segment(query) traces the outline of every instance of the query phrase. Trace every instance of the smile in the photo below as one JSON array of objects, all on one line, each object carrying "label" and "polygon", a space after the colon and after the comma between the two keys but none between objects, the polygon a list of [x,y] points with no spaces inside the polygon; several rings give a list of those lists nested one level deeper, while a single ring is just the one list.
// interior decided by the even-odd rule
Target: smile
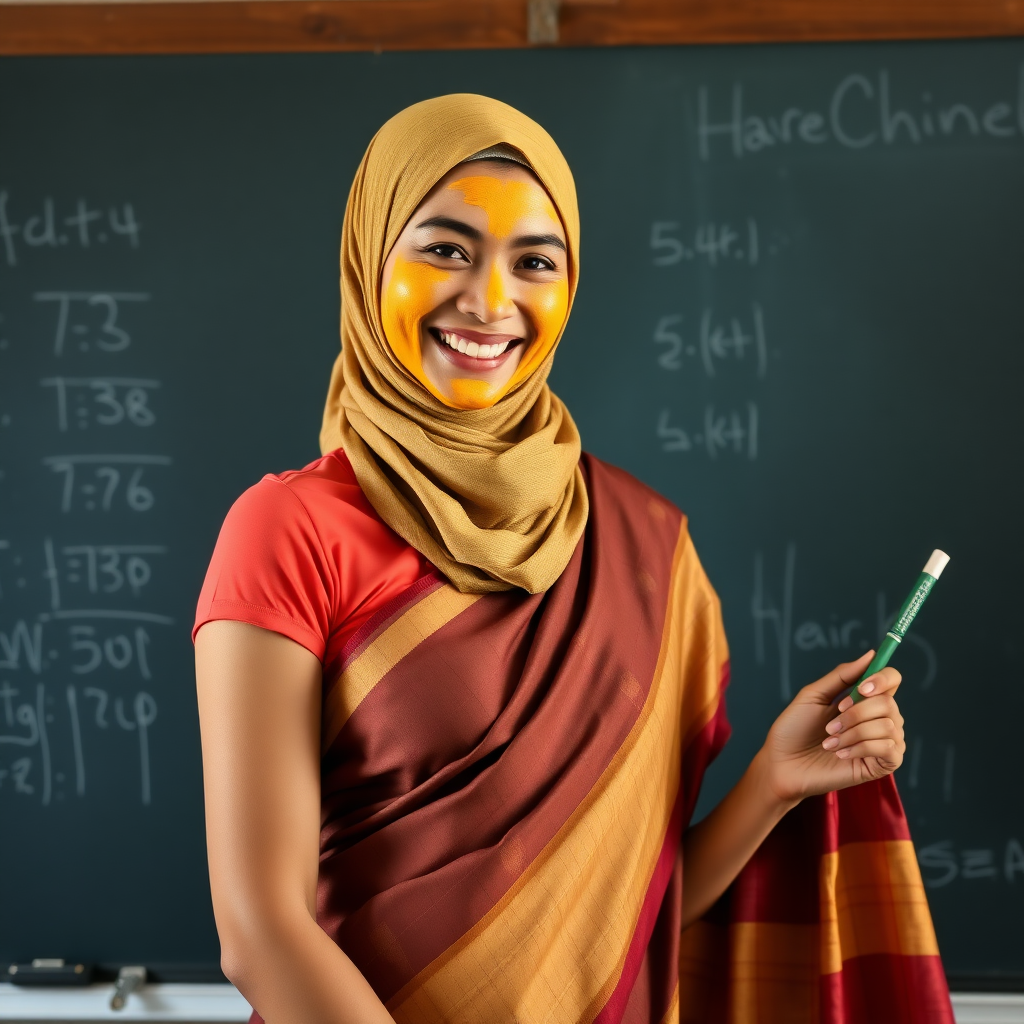
[{"label": "smile", "polygon": [[455,358],[456,363],[463,364],[468,360],[475,361],[483,370],[495,367],[509,349],[519,343],[522,339],[507,335],[495,335],[472,331],[457,332],[439,328],[430,328],[429,332],[440,345],[445,354]]}]

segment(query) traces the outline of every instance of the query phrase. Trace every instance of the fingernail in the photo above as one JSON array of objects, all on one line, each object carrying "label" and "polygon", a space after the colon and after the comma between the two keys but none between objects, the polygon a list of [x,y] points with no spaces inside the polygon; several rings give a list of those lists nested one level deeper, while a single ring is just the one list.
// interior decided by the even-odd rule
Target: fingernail
[{"label": "fingernail", "polygon": [[844,748],[837,751],[837,757],[845,759],[850,757],[850,748]]},{"label": "fingernail", "polygon": [[836,734],[843,730],[843,724],[841,719],[837,718],[826,724],[825,729],[830,734]]},{"label": "fingernail", "polygon": [[859,689],[862,694],[868,694],[873,692],[876,688],[875,683],[869,680],[860,685]]},{"label": "fingernail", "polygon": [[846,697],[837,705],[837,710],[841,713],[853,706],[853,701],[851,697]]},{"label": "fingernail", "polygon": [[823,748],[827,750],[835,748],[839,744],[839,739],[836,737],[831,737],[822,742]]}]

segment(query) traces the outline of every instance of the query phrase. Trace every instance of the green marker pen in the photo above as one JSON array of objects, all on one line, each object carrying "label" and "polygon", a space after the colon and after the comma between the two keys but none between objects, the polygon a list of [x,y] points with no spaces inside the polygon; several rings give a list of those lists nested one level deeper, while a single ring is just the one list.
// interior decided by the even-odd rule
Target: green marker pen
[{"label": "green marker pen", "polygon": [[866,698],[857,688],[864,680],[886,666],[892,655],[902,641],[913,620],[925,601],[935,583],[950,560],[948,555],[936,548],[932,553],[920,575],[914,588],[901,607],[893,626],[886,634],[869,666],[850,694],[854,704]]}]

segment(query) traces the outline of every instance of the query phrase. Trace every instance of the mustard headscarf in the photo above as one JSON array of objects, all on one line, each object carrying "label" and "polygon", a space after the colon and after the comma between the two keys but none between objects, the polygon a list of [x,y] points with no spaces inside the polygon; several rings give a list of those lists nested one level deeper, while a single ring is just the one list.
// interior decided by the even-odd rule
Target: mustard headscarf
[{"label": "mustard headscarf", "polygon": [[365,495],[384,522],[439,568],[461,592],[480,593],[520,588],[536,594],[549,588],[564,570],[585,528],[589,505],[579,465],[580,436],[568,411],[546,384],[556,345],[530,377],[488,409],[454,410],[430,395],[399,362],[385,339],[380,313],[380,282],[383,263],[412,213],[430,190],[449,170],[473,155],[504,143],[521,152],[551,197],[566,231],[569,260],[569,310],[578,280],[579,219],[573,175],[554,141],[538,124],[505,103],[475,94],[454,94],[416,103],[391,118],[372,139],[356,174],[346,206],[341,243],[341,350],[332,372],[319,442],[324,453],[343,446]]}]

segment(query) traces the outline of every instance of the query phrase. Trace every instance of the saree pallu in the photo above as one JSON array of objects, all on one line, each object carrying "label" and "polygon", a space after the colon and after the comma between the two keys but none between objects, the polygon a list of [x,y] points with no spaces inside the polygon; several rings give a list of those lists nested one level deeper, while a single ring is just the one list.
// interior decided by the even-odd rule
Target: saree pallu
[{"label": "saree pallu", "polygon": [[348,643],[340,675],[325,687],[322,726],[322,825],[317,921],[357,965],[399,1024],[490,1024],[690,1022],[869,1024],[952,1020],[928,911],[899,802],[890,780],[803,805],[784,820],[707,918],[681,932],[682,844],[705,769],[729,736],[723,701],[729,662],[718,601],[700,566],[680,511],[628,475],[584,455],[591,510],[586,533],[558,582],[545,593],[461,594],[438,575],[426,578],[381,611]]}]

